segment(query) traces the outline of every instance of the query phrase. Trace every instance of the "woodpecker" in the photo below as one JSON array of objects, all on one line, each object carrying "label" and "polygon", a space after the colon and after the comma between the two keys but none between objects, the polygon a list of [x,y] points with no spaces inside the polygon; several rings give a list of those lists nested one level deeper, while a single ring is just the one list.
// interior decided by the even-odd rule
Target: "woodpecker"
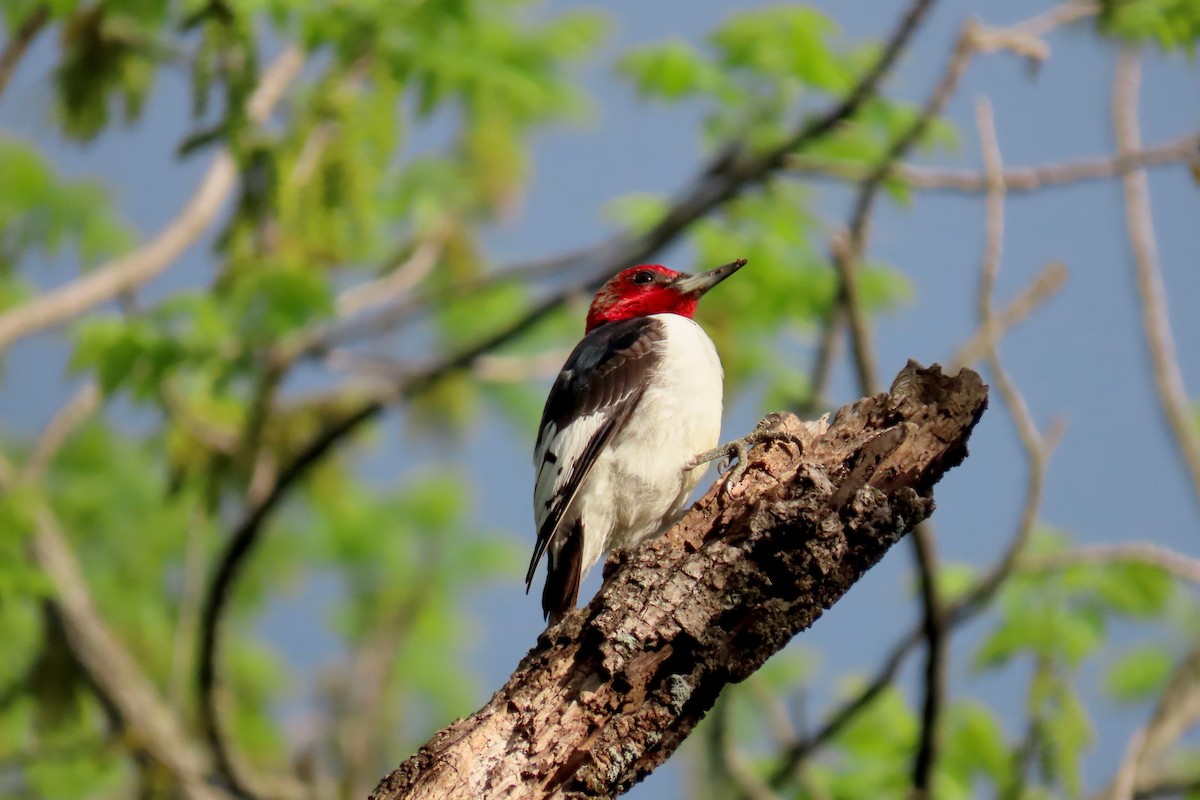
[{"label": "woodpecker", "polygon": [[552,625],[576,605],[581,580],[604,553],[612,549],[632,547],[661,532],[677,518],[707,466],[695,458],[717,445],[722,413],[723,370],[712,341],[692,318],[701,296],[747,263],[742,259],[694,276],[651,263],[629,268],[609,279],[596,294],[588,311],[585,335],[565,362],[547,398],[534,451],[535,480],[534,501],[537,539],[526,576],[527,592],[542,555],[547,557],[547,575],[542,597],[543,612]]}]

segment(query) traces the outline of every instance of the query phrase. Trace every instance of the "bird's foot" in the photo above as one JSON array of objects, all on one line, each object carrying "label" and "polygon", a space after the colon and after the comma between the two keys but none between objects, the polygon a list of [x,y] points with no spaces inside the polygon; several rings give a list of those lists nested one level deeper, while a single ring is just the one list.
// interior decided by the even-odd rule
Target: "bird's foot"
[{"label": "bird's foot", "polygon": [[795,440],[793,434],[776,428],[777,420],[776,415],[770,414],[759,421],[754,430],[746,436],[718,446],[710,450],[693,457],[685,468],[690,470],[707,463],[720,459],[717,465],[718,472],[723,473],[724,486],[726,491],[740,480],[748,467],[748,454],[755,445],[782,440]]}]

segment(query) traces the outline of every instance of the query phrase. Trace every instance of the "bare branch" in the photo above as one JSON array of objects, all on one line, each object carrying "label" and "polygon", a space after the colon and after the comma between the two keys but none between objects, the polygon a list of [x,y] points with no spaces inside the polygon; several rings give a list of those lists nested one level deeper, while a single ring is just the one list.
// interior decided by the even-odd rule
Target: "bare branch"
[{"label": "bare branch", "polygon": [[[956,91],[973,55],[978,23],[968,19],[963,25],[950,58],[937,84],[917,117],[907,129],[892,142],[886,154],[859,187],[846,238],[836,237],[831,247],[840,285],[838,304],[846,319],[861,393],[871,395],[878,390],[870,330],[857,286],[857,265],[866,249],[869,222],[877,193],[893,164],[904,156],[920,139]],[[927,646],[921,734],[913,768],[913,790],[918,798],[929,796],[937,755],[940,714],[946,689],[946,642],[944,634],[943,611],[937,595],[936,578],[938,560],[935,536],[928,524],[916,526],[912,540],[921,592],[923,615],[922,625]]]},{"label": "bare branch", "polygon": [[348,317],[370,309],[388,304],[405,295],[431,273],[443,249],[443,241],[437,237],[431,237],[418,242],[411,255],[391,272],[383,277],[356,285],[342,292],[337,299],[336,306],[339,315]]},{"label": "bare branch", "polygon": [[57,413],[41,434],[23,468],[21,478],[22,482],[33,483],[39,481],[54,458],[70,435],[81,424],[98,408],[101,398],[97,385],[93,382],[89,382],[80,388],[67,404]]},{"label": "bare branch", "polygon": [[[1132,170],[1193,163],[1200,159],[1200,134],[1190,134],[1155,146],[1112,155],[1056,164],[1005,169],[1003,176],[1008,193],[1026,193],[1093,180],[1111,179]],[[987,176],[983,173],[970,170],[950,170],[898,163],[888,172],[887,179],[899,181],[915,189],[934,192],[947,191],[981,194],[987,192]],[[870,174],[870,167],[862,164],[822,160],[797,156],[789,161],[790,168],[797,174],[815,178],[824,178],[850,182],[861,182]]]},{"label": "bare branch", "polygon": [[[1170,323],[1166,293],[1159,267],[1147,177],[1143,171],[1123,172],[1122,181],[1126,206],[1126,223],[1134,258],[1135,275],[1142,306],[1142,315],[1155,384],[1164,416],[1192,480],[1195,501],[1200,504],[1200,435],[1177,358]],[[1120,52],[1113,90],[1112,111],[1119,155],[1140,149],[1140,133],[1137,116],[1138,93],[1141,75],[1139,59],[1135,50],[1125,46]]]},{"label": "bare branch", "polygon": [[1060,26],[1099,14],[1101,8],[1100,4],[1086,0],[1071,0],[1041,14],[1009,27],[986,27],[979,31],[975,46],[978,53],[990,53],[1000,51],[1008,51],[1037,63],[1044,61],[1050,56],[1050,48],[1042,39]]},{"label": "bare branch", "polygon": [[11,36],[0,55],[0,97],[4,93],[17,67],[31,44],[44,29],[50,18],[50,5],[43,3],[33,8],[24,22],[11,32]]},{"label": "bare branch", "polygon": [[989,322],[978,329],[975,334],[958,348],[950,362],[956,368],[971,366],[985,358],[989,349],[993,348],[1004,334],[1026,320],[1029,315],[1057,293],[1065,284],[1068,274],[1067,266],[1062,261],[1052,261],[1045,266],[1024,289],[1013,298],[1007,306],[991,314]]},{"label": "bare branch", "polygon": [[[123,292],[151,280],[174,263],[213,223],[236,182],[237,168],[232,155],[226,150],[221,150],[215,157],[196,190],[180,212],[152,241],[131,253],[108,261],[64,286],[39,295],[19,306],[0,314],[0,352],[22,337],[65,322],[95,306],[114,299]],[[253,122],[264,122],[280,98],[284,89],[303,64],[303,54],[297,47],[286,49],[266,72],[248,103],[248,115]]]},{"label": "bare branch", "polygon": [[1190,557],[1163,546],[1150,542],[1128,542],[1110,545],[1088,545],[1059,552],[1021,558],[1017,566],[1022,571],[1040,571],[1064,569],[1081,564],[1131,563],[1148,565],[1160,568],[1179,579],[1200,585],[1200,559]]},{"label": "bare branch", "polygon": [[1142,770],[1153,765],[1192,727],[1200,720],[1200,645],[1196,645],[1176,667],[1163,692],[1149,721],[1131,736],[1114,780],[1102,795],[1110,800],[1132,800],[1137,791]]},{"label": "bare branch", "polygon": [[134,739],[158,762],[177,778],[183,795],[193,800],[222,800],[226,795],[207,784],[208,761],[186,734],[181,723],[107,625],[93,604],[83,575],[66,539],[49,509],[41,508],[37,516],[37,528],[32,541],[32,551],[38,565],[55,586],[53,606],[61,619],[73,652],[106,700],[118,713]]}]

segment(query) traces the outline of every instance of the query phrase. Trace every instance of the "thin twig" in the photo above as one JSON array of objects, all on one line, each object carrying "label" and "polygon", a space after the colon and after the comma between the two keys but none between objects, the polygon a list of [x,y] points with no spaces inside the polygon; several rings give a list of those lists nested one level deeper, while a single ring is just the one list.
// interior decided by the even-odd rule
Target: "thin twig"
[{"label": "thin twig", "polygon": [[[233,156],[224,148],[216,155],[198,186],[181,211],[153,240],[131,253],[110,260],[63,286],[36,296],[24,304],[0,314],[0,352],[22,337],[76,318],[80,314],[154,278],[174,263],[213,223],[236,182],[238,171]],[[303,55],[299,48],[292,47],[285,50],[266,72],[248,103],[248,117],[255,122],[265,121],[283,93],[286,86],[299,71],[303,63]]]},{"label": "thin twig", "polygon": [[[879,391],[875,375],[874,352],[862,302],[858,294],[857,266],[866,250],[870,219],[875,199],[893,164],[902,158],[921,138],[955,92],[970,61],[978,23],[968,19],[963,25],[950,58],[937,84],[918,115],[905,131],[894,140],[883,157],[860,184],[851,215],[846,240],[836,236],[832,245],[833,259],[839,277],[839,293],[838,304],[844,313],[850,335],[850,342],[861,393],[869,396]],[[920,534],[913,537],[914,545],[921,549]]]},{"label": "thin twig", "polygon": [[797,412],[801,417],[817,416],[831,405],[826,396],[834,362],[838,359],[843,339],[842,332],[842,313],[840,307],[833,307],[823,322],[811,368],[808,396]]},{"label": "thin twig", "polygon": [[809,756],[843,730],[845,726],[864,710],[889,686],[894,682],[905,659],[915,650],[922,640],[922,629],[918,626],[912,629],[894,645],[874,677],[869,681],[852,697],[845,701],[827,717],[825,723],[812,734],[796,741],[785,750],[776,766],[768,776],[768,785],[775,789],[781,788],[791,780]]},{"label": "thin twig", "polygon": [[4,93],[17,67],[32,43],[45,28],[50,18],[50,4],[43,3],[33,8],[26,19],[15,29],[0,55],[0,97]]},{"label": "thin twig", "polygon": [[[1003,242],[1005,185],[1002,160],[990,104],[987,100],[981,98],[976,107],[977,123],[989,189],[986,200],[985,240],[977,299],[977,310],[980,320],[979,342],[994,383],[1016,426],[1018,438],[1026,454],[1027,470],[1025,498],[1015,531],[1003,555],[977,583],[948,609],[947,618],[955,622],[970,617],[986,604],[1012,572],[1031,537],[1041,509],[1048,461],[1062,434],[1061,425],[1055,425],[1045,437],[1038,429],[1023,397],[1008,374],[999,357],[1000,318],[993,310],[994,288],[999,269]],[[1049,265],[1041,274],[1049,274]]]},{"label": "thin twig", "polygon": [[41,508],[38,513],[32,549],[36,562],[55,587],[53,606],[61,618],[72,652],[86,670],[97,690],[120,715],[122,723],[147,752],[177,779],[183,795],[194,800],[221,800],[225,795],[207,783],[207,759],[186,734],[182,724],[105,622],[94,605],[81,570],[55,518],[48,508]]},{"label": "thin twig", "polygon": [[22,470],[21,480],[29,484],[39,481],[69,436],[99,407],[101,396],[97,385],[93,382],[87,382],[52,419],[38,439]]},{"label": "thin twig", "polygon": [[1143,564],[1159,568],[1182,580],[1200,585],[1200,559],[1187,556],[1164,546],[1149,542],[1127,542],[1109,545],[1087,545],[1059,552],[1021,558],[1016,565],[1020,571],[1043,571],[1064,569],[1081,564],[1107,564],[1118,563]]},{"label": "thin twig", "polygon": [[731,722],[729,716],[730,697],[722,696],[717,702],[711,714],[709,733],[710,763],[716,766],[726,782],[738,791],[740,796],[753,800],[779,800],[778,795],[747,764],[731,740],[730,733]]},{"label": "thin twig", "polygon": [[1155,709],[1147,723],[1133,733],[1128,742],[1120,766],[1113,780],[1101,795],[1109,800],[1130,800],[1135,796],[1141,772],[1161,759],[1167,752],[1200,718],[1200,645],[1196,645],[1177,665],[1158,700]]},{"label": "thin twig", "polygon": [[950,373],[972,365],[986,357],[988,350],[994,346],[1004,334],[1027,319],[1029,315],[1057,293],[1065,284],[1068,274],[1067,266],[1062,261],[1052,261],[1047,264],[1022,291],[1017,294],[1005,307],[992,313],[987,325],[981,325],[973,335],[956,350],[950,361]]},{"label": "thin twig", "polygon": [[[1142,306],[1142,316],[1155,384],[1163,415],[1192,480],[1194,500],[1200,505],[1200,433],[1184,383],[1171,331],[1166,292],[1159,267],[1147,177],[1141,170],[1130,170],[1122,174],[1126,211],[1126,223],[1134,259],[1135,275]],[[1113,90],[1112,109],[1118,154],[1130,153],[1140,149],[1140,131],[1137,117],[1138,93],[1141,76],[1140,63],[1136,50],[1126,46],[1120,52]]]},{"label": "thin twig", "polygon": [[[1190,134],[1155,146],[1113,155],[1040,166],[1007,168],[1003,176],[1008,193],[1026,193],[1093,180],[1111,179],[1132,170],[1193,163],[1200,159],[1200,134]],[[970,170],[955,170],[900,163],[893,166],[887,177],[918,190],[932,192],[947,191],[976,194],[987,193],[987,176],[981,172]],[[826,179],[856,183],[866,179],[871,167],[858,163],[830,161],[798,156],[789,161],[789,166],[796,174],[811,178]]]},{"label": "thin twig", "polygon": [[441,557],[435,541],[430,541],[430,554],[422,563],[418,578],[404,599],[381,621],[356,654],[346,677],[346,705],[338,739],[345,764],[342,771],[346,796],[363,797],[369,793],[375,780],[372,759],[381,744],[389,739],[381,724],[387,710],[395,664],[408,638],[433,594],[438,578],[437,562]]},{"label": "thin twig", "polygon": [[336,307],[339,315],[347,317],[394,302],[398,298],[403,297],[431,273],[443,251],[443,242],[440,237],[433,236],[419,241],[408,258],[383,277],[356,285],[342,292],[337,298]]},{"label": "thin twig", "polygon": [[[857,266],[866,249],[869,221],[877,194],[893,164],[900,159],[918,142],[958,88],[973,53],[978,23],[970,19],[964,23],[943,73],[916,119],[891,144],[885,155],[859,187],[845,240],[837,236],[832,244],[833,258],[839,278],[839,307],[844,313],[848,325],[852,353],[861,394],[872,395],[879,391],[869,328],[857,286]],[[913,764],[913,792],[918,797],[929,797],[937,758],[941,711],[946,691],[946,643],[942,608],[937,593],[938,558],[935,537],[930,525],[923,523],[915,528],[911,537],[917,567],[923,616],[922,626],[927,647],[924,680],[921,733]]]}]

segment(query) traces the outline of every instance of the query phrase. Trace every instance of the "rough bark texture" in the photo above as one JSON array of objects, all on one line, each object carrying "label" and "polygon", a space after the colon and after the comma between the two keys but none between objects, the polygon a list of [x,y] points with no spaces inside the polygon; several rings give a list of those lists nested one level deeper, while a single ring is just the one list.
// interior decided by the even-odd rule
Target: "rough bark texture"
[{"label": "rough bark texture", "polygon": [[751,453],[749,470],[727,493],[716,486],[663,537],[609,560],[603,588],[592,602],[545,632],[502,689],[478,712],[445,728],[380,783],[371,799],[587,798],[619,795],[667,759],[711,707],[725,685],[745,679],[829,607],[902,536],[933,511],[932,485],[967,455],[966,440],[987,405],[987,387],[968,369],[950,378],[909,361],[890,391],[842,408],[830,422],[804,423],[789,414],[772,415],[772,424],[795,438],[759,446]]}]

